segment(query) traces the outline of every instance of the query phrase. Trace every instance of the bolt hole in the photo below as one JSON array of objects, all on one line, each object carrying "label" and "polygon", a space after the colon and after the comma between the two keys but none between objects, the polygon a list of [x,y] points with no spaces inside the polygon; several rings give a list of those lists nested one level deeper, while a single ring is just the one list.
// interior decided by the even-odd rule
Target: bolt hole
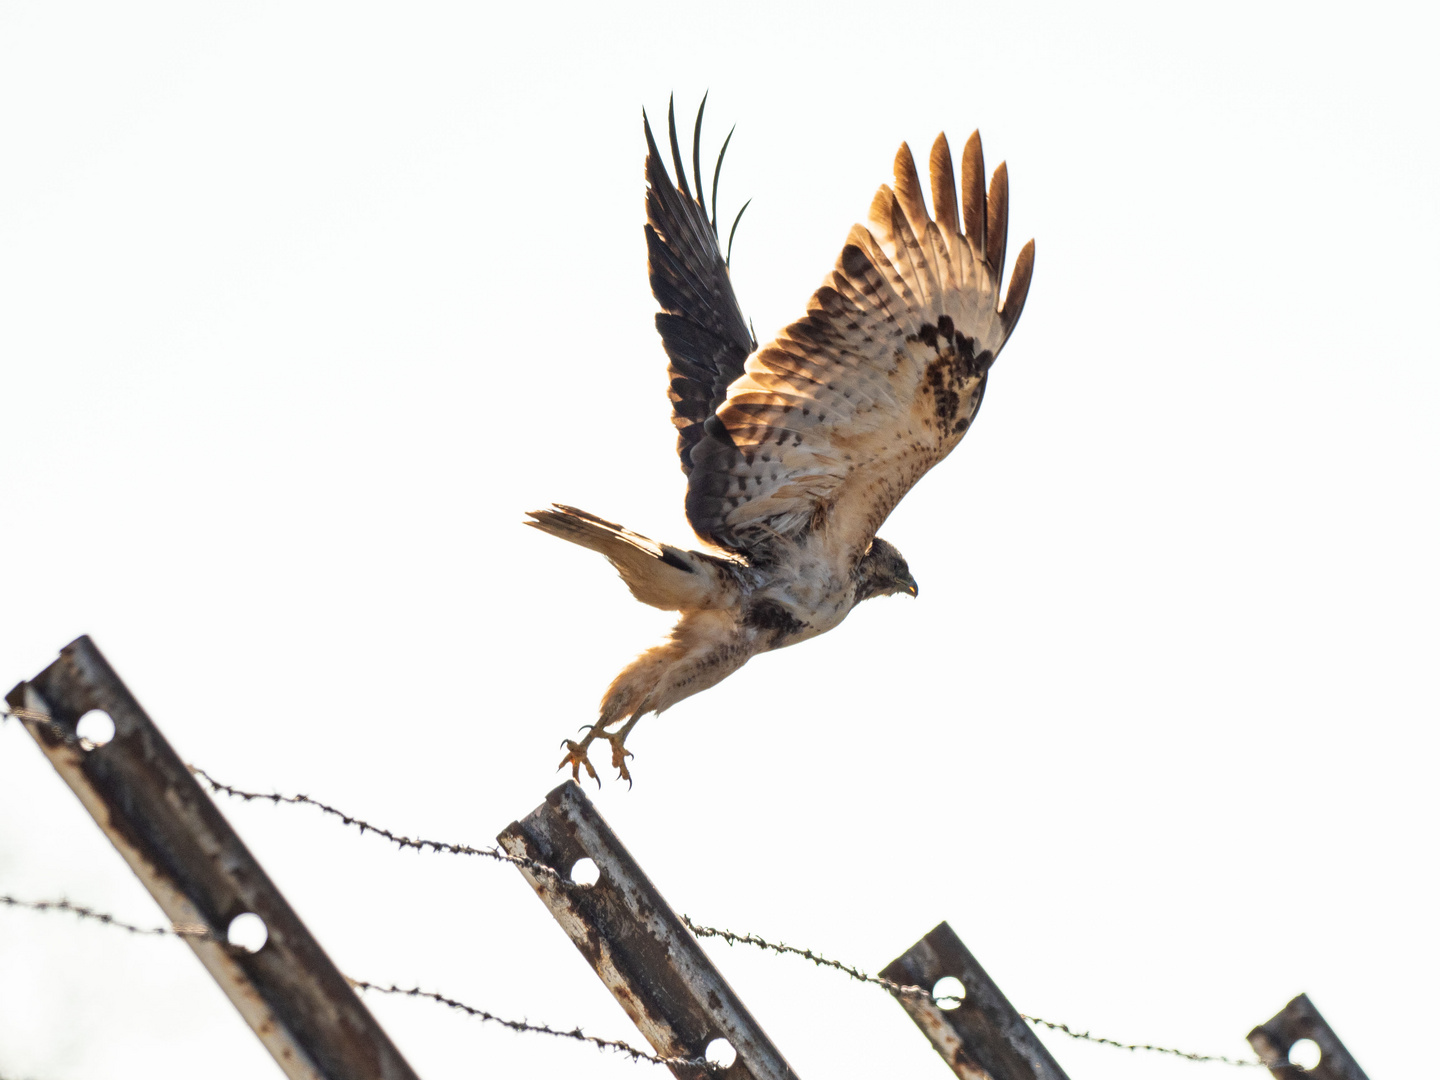
[{"label": "bolt hole", "polygon": [[593,886],[600,878],[600,872],[597,864],[592,859],[582,858],[573,865],[570,871],[570,880],[578,885]]},{"label": "bolt hole", "polygon": [[943,1010],[951,1011],[959,1007],[966,994],[965,988],[958,978],[951,976],[945,976],[937,981],[932,990],[932,996],[935,1000],[937,1006]]},{"label": "bolt hole", "polygon": [[1297,1041],[1289,1048],[1288,1059],[1290,1064],[1304,1071],[1311,1071],[1319,1065],[1322,1055],[1321,1049],[1313,1039],[1304,1038]]},{"label": "bolt hole", "polygon": [[115,724],[109,714],[99,709],[92,709],[81,716],[76,726],[76,734],[82,741],[90,744],[87,750],[100,747],[112,740],[115,734]]},{"label": "bolt hole", "polygon": [[737,1055],[735,1049],[728,1040],[722,1037],[713,1040],[707,1044],[704,1055],[705,1059],[710,1065],[723,1069],[727,1069],[734,1064]]},{"label": "bolt hole", "polygon": [[236,916],[229,924],[226,934],[228,943],[249,953],[255,953],[264,947],[268,939],[268,930],[262,918],[253,913],[246,912]]}]

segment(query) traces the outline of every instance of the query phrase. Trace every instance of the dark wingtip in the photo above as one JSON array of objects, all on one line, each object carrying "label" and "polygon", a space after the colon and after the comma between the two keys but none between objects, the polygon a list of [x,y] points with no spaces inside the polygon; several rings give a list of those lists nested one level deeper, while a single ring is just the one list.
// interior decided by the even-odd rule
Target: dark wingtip
[{"label": "dark wingtip", "polygon": [[692,147],[692,162],[694,173],[696,192],[695,196],[698,203],[702,219],[707,216],[706,207],[703,192],[703,183],[700,156],[700,150],[701,132],[705,107],[708,100],[708,88],[699,106],[694,127]]},{"label": "dark wingtip", "polygon": [[675,118],[674,97],[673,92],[670,97],[668,115],[669,138],[674,166],[679,190],[687,196],[691,195],[680,152]]},{"label": "dark wingtip", "polygon": [[727,149],[736,128],[733,124],[723,143],[717,159],[717,164],[712,180],[711,221],[712,232],[718,236],[718,184],[720,172]]},{"label": "dark wingtip", "polygon": [[747,200],[740,210],[737,214],[731,228],[727,244],[727,249],[725,263],[728,270],[731,260],[731,253],[733,249],[733,242],[738,225],[745,212],[752,200]]},{"label": "dark wingtip", "polygon": [[[642,119],[647,145],[647,174],[651,172],[650,168],[653,164],[657,172],[664,173],[665,171],[646,111],[642,106]],[[656,177],[647,175],[647,179],[654,183]]]}]

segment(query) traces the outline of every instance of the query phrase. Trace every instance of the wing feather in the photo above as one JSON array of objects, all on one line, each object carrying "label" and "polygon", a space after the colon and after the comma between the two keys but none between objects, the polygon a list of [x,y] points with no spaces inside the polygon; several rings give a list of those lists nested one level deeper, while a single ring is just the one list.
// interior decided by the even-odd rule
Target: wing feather
[{"label": "wing feather", "polygon": [[1006,163],[1002,161],[992,176],[987,202],[986,261],[993,279],[998,283],[1003,270],[1008,222],[1008,173]]},{"label": "wing feather", "polygon": [[[669,390],[682,470],[691,473],[693,448],[705,436],[705,425],[725,399],[727,387],[743,372],[745,358],[756,346],[737,303],[713,218],[707,217],[699,168],[699,130],[704,104],[697,118],[694,145],[696,197],[692,197],[681,159],[672,99],[668,117],[671,155],[679,187],[671,180],[646,116],[644,126],[648,152],[645,164],[647,222],[645,227],[651,290],[660,308],[655,321],[669,360]],[[718,164],[710,209],[718,187]]]},{"label": "wing feather", "polygon": [[905,214],[911,230],[917,234],[922,234],[929,217],[925,207],[923,193],[913,157],[907,143],[902,142],[894,162],[894,189],[896,197]]},{"label": "wing feather", "polygon": [[777,546],[818,529],[843,557],[858,559],[903,494],[960,442],[979,406],[988,372],[1020,315],[1033,267],[1033,243],[1022,249],[1002,308],[999,291],[1008,205],[1007,175],[1002,165],[991,185],[993,204],[987,202],[978,132],[965,146],[958,201],[949,146],[942,134],[929,159],[936,218],[927,214],[912,156],[904,145],[896,156],[894,188],[882,187],[872,200],[869,227],[854,226],[833,269],[808,303],[807,313],[751,356],[693,450],[686,511],[700,536],[755,560],[764,561]]},{"label": "wing feather", "polygon": [[935,220],[941,229],[950,234],[958,234],[961,228],[958,212],[955,178],[947,137],[942,132],[933,145],[930,160],[930,170],[932,193],[935,209]]},{"label": "wing feather", "polygon": [[983,256],[985,250],[986,202],[983,155],[978,129],[968,139],[963,152],[961,170],[962,207],[965,233],[976,253]]}]

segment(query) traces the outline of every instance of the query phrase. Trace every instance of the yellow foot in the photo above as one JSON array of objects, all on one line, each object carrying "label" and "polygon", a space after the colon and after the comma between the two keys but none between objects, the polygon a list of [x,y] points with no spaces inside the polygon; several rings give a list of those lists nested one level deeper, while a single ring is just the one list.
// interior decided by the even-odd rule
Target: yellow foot
[{"label": "yellow foot", "polygon": [[612,749],[612,765],[619,770],[619,778],[624,779],[633,787],[633,779],[626,765],[626,758],[634,756],[632,752],[625,749],[623,741],[624,732],[615,734],[603,736],[610,741]]},{"label": "yellow foot", "polygon": [[580,743],[566,739],[563,744],[568,751],[567,755],[561,762],[558,768],[562,769],[567,765],[571,765],[573,778],[578,782],[580,778],[580,769],[582,764],[589,776],[597,781],[597,787],[600,783],[595,769],[588,756],[588,746],[591,739],[587,738]]}]

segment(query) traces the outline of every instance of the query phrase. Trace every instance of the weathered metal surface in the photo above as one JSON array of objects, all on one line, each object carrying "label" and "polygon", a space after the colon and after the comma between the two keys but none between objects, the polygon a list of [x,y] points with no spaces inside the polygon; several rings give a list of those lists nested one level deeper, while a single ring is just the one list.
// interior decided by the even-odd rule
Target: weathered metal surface
[{"label": "weathered metal surface", "polygon": [[[186,935],[187,942],[285,1072],[292,1080],[418,1080],[406,1062],[143,710],[89,639],[83,636],[62,650],[60,658],[32,681],[20,684],[6,696],[40,747],[175,925],[206,928],[204,936]],[[225,942],[226,931],[234,917],[247,912],[260,916],[269,934],[263,947],[252,954]],[[75,736],[77,720],[92,709],[104,710],[115,723],[114,739],[95,749]]]},{"label": "weathered metal surface", "polygon": [[897,1000],[926,1035],[938,1053],[961,1080],[1066,1080],[1065,1075],[1035,1034],[948,925],[944,921],[881,972],[882,977],[905,986],[915,986],[929,992],[945,976],[957,978],[965,990],[959,1007],[942,1009],[932,999],[913,994],[895,994]]},{"label": "weathered metal surface", "polygon": [[[735,1062],[723,1072],[727,1080],[794,1080],[796,1075],[577,784],[569,781],[552,791],[540,807],[497,837],[507,852],[554,869],[559,877],[523,867],[519,869],[654,1049],[662,1058],[701,1059],[711,1041],[722,1037],[736,1050]],[[599,868],[599,881],[587,887],[569,880],[575,863],[587,857]],[[707,1074],[703,1067],[681,1061],[669,1065],[672,1073],[683,1080],[695,1080]]]},{"label": "weathered metal surface", "polygon": [[[1275,1078],[1290,1080],[1368,1080],[1365,1074],[1305,994],[1300,994],[1273,1018],[1250,1032],[1246,1038]],[[1314,1068],[1308,1070],[1289,1064],[1289,1054],[1294,1044],[1305,1039],[1311,1040],[1320,1048],[1321,1058]]]}]

